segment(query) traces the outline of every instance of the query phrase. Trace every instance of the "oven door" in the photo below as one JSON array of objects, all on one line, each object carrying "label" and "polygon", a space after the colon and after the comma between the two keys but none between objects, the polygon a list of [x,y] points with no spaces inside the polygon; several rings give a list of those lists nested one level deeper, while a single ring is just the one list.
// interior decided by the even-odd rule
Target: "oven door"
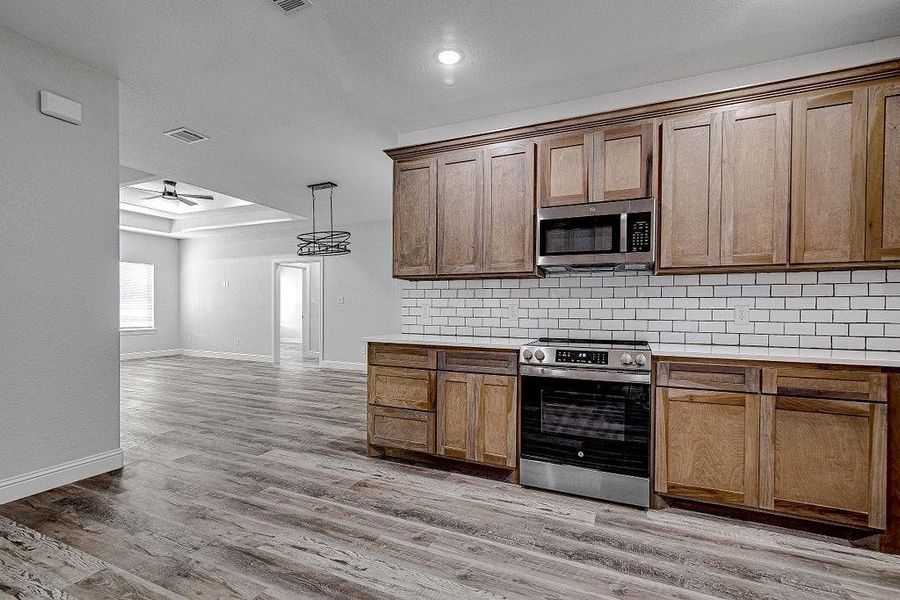
[{"label": "oven door", "polygon": [[522,403],[521,458],[644,478],[649,477],[650,427],[650,390],[649,373],[626,373],[522,366]]}]

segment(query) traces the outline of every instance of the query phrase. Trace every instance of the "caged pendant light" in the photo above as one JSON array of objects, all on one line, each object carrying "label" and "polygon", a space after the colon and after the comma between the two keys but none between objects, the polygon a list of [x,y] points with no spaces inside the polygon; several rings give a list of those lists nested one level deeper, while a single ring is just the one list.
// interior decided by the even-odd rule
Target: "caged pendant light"
[{"label": "caged pendant light", "polygon": [[[350,254],[349,243],[350,233],[346,231],[338,231],[333,228],[333,191],[338,185],[332,182],[323,182],[307,186],[311,189],[312,201],[312,221],[313,231],[306,233],[302,233],[297,236],[299,242],[297,256],[332,256]],[[328,230],[318,231],[316,225],[316,192],[325,189],[329,190],[330,225]]]}]

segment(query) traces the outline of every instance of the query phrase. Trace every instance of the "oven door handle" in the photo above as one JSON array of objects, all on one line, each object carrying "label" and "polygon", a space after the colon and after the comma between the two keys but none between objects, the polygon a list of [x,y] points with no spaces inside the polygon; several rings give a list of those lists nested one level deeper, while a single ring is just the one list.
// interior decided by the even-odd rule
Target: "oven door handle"
[{"label": "oven door handle", "polygon": [[639,373],[582,369],[574,369],[550,367],[531,365],[520,365],[520,375],[524,377],[529,376],[567,379],[631,383],[650,384],[650,373]]}]

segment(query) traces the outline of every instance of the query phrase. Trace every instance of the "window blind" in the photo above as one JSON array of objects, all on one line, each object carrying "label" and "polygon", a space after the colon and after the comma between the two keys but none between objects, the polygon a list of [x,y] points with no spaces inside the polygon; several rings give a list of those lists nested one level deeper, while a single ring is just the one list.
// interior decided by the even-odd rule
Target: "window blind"
[{"label": "window blind", "polygon": [[120,329],[154,328],[154,264],[120,262]]}]

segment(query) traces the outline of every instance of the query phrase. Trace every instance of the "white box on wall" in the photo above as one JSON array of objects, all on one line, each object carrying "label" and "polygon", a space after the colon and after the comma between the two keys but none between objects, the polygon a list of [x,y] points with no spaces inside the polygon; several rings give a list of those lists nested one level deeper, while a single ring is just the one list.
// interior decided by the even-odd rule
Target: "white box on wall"
[{"label": "white box on wall", "polygon": [[40,94],[40,109],[43,114],[77,125],[82,125],[82,108],[80,103],[74,101],[41,89]]}]

